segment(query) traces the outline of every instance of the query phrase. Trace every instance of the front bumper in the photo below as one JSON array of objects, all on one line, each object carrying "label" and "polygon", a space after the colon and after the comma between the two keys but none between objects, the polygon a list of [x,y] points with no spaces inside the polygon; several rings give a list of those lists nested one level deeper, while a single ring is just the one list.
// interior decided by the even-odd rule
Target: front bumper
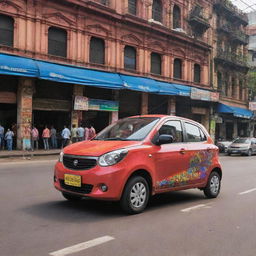
[{"label": "front bumper", "polygon": [[233,148],[229,148],[227,151],[227,153],[232,154],[244,154],[248,153],[249,148],[248,150],[248,148],[246,149]]},{"label": "front bumper", "polygon": [[[124,168],[119,164],[112,166],[106,167],[96,166],[89,170],[85,170],[79,171],[67,169],[62,163],[58,162],[55,166],[54,179],[54,185],[57,190],[64,192],[91,198],[107,200],[114,200],[112,201],[120,200],[122,193],[124,185],[124,181],[126,180],[126,173]],[[77,187],[65,185],[64,180],[64,174],[70,174],[77,175],[81,176],[82,183],[82,187]],[[102,184],[107,185],[108,189],[105,193],[101,189]]]}]

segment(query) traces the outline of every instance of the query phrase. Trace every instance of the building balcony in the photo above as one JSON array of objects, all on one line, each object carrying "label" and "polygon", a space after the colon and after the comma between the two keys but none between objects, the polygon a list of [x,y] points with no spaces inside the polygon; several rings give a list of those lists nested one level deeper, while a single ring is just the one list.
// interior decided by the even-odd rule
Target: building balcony
[{"label": "building balcony", "polygon": [[234,6],[230,0],[217,0],[215,4],[214,3],[214,7],[220,11],[222,11],[228,15],[225,16],[229,19],[234,20],[234,19],[239,20],[241,24],[246,25],[244,26],[248,25],[248,18],[246,14],[242,12],[236,7]]},{"label": "building balcony", "polygon": [[215,62],[230,66],[235,68],[242,69],[246,72],[249,70],[249,67],[247,63],[247,57],[233,53],[225,51],[221,49],[218,49],[217,52],[215,59]]},{"label": "building balcony", "polygon": [[233,31],[232,36],[232,41],[238,42],[238,43],[246,45],[249,43],[249,36],[244,33],[241,31]]},{"label": "building balcony", "polygon": [[191,26],[192,26],[194,30],[196,30],[200,33],[204,33],[209,27],[210,29],[210,24],[208,20],[205,16],[203,12],[203,11],[202,7],[198,6],[195,6],[191,12],[189,16],[188,20]]}]

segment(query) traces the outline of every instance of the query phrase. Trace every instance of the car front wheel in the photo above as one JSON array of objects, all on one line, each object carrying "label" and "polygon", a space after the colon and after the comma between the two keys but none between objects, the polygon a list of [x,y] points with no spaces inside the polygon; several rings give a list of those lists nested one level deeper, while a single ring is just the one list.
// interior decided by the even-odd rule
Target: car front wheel
[{"label": "car front wheel", "polygon": [[217,172],[213,171],[210,175],[208,179],[208,181],[206,187],[204,189],[204,193],[207,198],[216,198],[218,195],[220,191],[221,183],[220,175]]},{"label": "car front wheel", "polygon": [[146,208],[149,198],[149,186],[147,180],[140,176],[135,176],[131,178],[130,178],[127,183],[123,192],[123,194],[121,200],[121,206],[124,211],[130,214],[136,214],[140,213]]},{"label": "car front wheel", "polygon": [[247,153],[247,156],[252,156],[252,150],[250,148]]}]

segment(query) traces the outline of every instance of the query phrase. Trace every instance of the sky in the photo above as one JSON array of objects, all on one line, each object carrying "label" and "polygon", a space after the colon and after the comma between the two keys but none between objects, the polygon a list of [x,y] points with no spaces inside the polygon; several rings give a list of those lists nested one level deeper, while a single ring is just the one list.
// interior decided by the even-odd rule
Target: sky
[{"label": "sky", "polygon": [[232,0],[230,1],[240,9],[245,12],[251,12],[256,11],[256,0]]}]

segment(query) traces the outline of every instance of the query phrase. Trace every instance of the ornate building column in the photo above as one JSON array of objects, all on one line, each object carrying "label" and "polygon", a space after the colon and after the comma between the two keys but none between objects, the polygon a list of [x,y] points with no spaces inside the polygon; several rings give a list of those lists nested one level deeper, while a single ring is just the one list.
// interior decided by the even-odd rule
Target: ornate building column
[{"label": "ornate building column", "polygon": [[17,149],[22,149],[22,141],[24,137],[24,132],[26,127],[31,127],[32,125],[32,104],[34,88],[34,80],[27,78],[20,78],[19,81],[17,95]]}]

